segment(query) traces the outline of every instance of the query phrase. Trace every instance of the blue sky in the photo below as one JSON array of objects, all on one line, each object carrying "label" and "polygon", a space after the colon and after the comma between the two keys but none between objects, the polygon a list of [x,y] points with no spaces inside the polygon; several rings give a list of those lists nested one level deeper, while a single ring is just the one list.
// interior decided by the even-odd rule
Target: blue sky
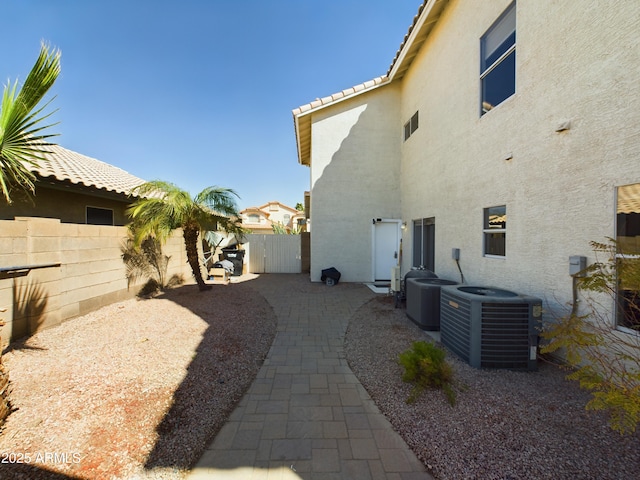
[{"label": "blue sky", "polygon": [[297,163],[295,136],[291,110],[311,101],[385,74],[423,0],[4,0],[3,5],[3,27],[0,31],[0,81],[23,80],[37,57],[41,39],[62,51],[62,72],[52,89],[54,121],[61,122],[52,130],[61,135],[54,140],[65,147],[119,167],[146,180],[159,179],[172,182],[194,194],[211,184],[235,189],[240,196],[239,209],[261,205],[273,199],[294,207],[309,187],[309,170]]}]

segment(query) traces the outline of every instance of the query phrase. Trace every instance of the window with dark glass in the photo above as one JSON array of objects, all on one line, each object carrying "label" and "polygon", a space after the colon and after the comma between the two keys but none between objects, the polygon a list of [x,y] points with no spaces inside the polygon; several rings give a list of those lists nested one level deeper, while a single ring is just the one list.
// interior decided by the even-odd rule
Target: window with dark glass
[{"label": "window with dark glass", "polygon": [[617,256],[618,274],[618,303],[617,322],[618,326],[640,332],[640,279],[637,274],[640,269],[640,183],[618,187],[617,192],[616,237],[618,252]]},{"label": "window with dark glass", "polygon": [[515,93],[516,59],[516,8],[515,1],[498,19],[481,39],[481,116],[489,111]]},{"label": "window with dark glass", "polygon": [[96,225],[114,225],[114,219],[113,210],[95,207],[86,207],[86,223]]},{"label": "window with dark glass", "polygon": [[414,220],[413,225],[413,259],[412,266],[418,268],[425,268],[432,271],[435,271],[435,250],[434,246],[435,236],[435,217]]},{"label": "window with dark glass", "polygon": [[417,130],[418,126],[418,111],[416,111],[409,121],[405,123],[404,128],[404,139],[405,141]]},{"label": "window with dark glass", "polygon": [[484,226],[483,230],[484,240],[484,255],[499,256],[505,256],[506,248],[506,206],[497,206],[484,209]]}]

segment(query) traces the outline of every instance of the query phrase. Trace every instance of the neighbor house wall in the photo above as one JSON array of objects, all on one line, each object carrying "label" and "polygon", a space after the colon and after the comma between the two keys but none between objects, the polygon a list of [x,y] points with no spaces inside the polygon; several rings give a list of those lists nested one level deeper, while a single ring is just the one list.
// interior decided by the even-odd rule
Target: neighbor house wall
[{"label": "neighbor house wall", "polygon": [[319,281],[322,269],[335,267],[342,273],[342,281],[372,281],[372,218],[400,218],[400,205],[399,152],[402,127],[398,116],[399,90],[396,86],[386,86],[337,104],[313,114],[312,120],[311,185],[312,191],[310,208],[312,216],[310,268],[312,281]]},{"label": "neighbor house wall", "polygon": [[125,213],[126,208],[131,204],[131,200],[121,194],[117,200],[113,195],[100,196],[98,191],[94,189],[90,196],[79,192],[80,187],[76,186],[72,189],[54,189],[38,183],[37,195],[30,200],[22,200],[16,199],[10,206],[0,199],[0,220],[11,220],[16,217],[30,217],[57,218],[63,223],[69,223],[86,224],[86,206],[113,210],[114,225],[126,225],[130,220]]},{"label": "neighbor house wall", "polygon": [[[0,270],[12,267],[31,267],[16,271],[0,272],[0,317],[7,323],[0,331],[3,343],[31,334],[43,328],[48,328],[111,303],[130,298],[138,291],[140,284],[128,288],[121,249],[127,233],[126,227],[65,224],[56,219],[18,217],[12,221],[0,220]],[[171,256],[168,269],[168,277],[174,274],[182,275],[187,281],[192,278],[180,232],[176,232],[163,248],[165,254]]]},{"label": "neighbor house wall", "polygon": [[[480,38],[512,1],[478,2],[474,0],[452,0],[402,81],[401,118],[420,110],[420,127],[401,148],[402,219],[410,224],[413,219],[435,217],[435,272],[441,277],[460,280],[458,269],[451,257],[451,248],[461,248],[460,263],[466,283],[498,286],[542,297],[551,305],[560,305],[571,299],[569,255],[583,255],[594,261],[589,242],[615,236],[615,186],[640,182],[640,96],[636,94],[640,72],[640,3],[634,1],[610,2],[562,2],[549,0],[517,1],[516,94],[483,116],[479,115]],[[483,257],[483,208],[498,205],[507,206],[506,255],[503,259]],[[412,229],[406,229],[402,240],[405,247],[403,271],[411,267]],[[569,120],[571,129],[556,133],[557,126]]]}]

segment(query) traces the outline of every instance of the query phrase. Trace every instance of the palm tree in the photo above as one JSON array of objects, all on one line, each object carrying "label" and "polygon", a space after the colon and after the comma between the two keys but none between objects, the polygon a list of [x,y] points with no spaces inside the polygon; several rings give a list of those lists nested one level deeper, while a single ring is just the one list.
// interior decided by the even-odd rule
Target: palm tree
[{"label": "palm tree", "polygon": [[156,180],[138,186],[133,192],[140,196],[127,210],[127,214],[133,220],[132,229],[136,243],[140,244],[145,238],[151,235],[163,242],[176,228],[182,228],[188,262],[200,290],[209,289],[202,277],[197,249],[200,232],[205,231],[223,230],[232,233],[241,233],[242,229],[237,223],[238,213],[234,197],[239,196],[231,189],[212,186],[206,188],[194,197],[172,183]]},{"label": "palm tree", "polygon": [[15,188],[31,194],[35,192],[35,176],[29,167],[37,166],[39,161],[45,160],[43,156],[46,151],[46,146],[51,145],[47,140],[55,134],[44,134],[43,130],[53,125],[41,125],[53,112],[42,116],[43,111],[53,99],[40,108],[34,110],[58,77],[60,70],[60,50],[51,50],[43,43],[37,60],[19,91],[17,82],[5,86],[0,111],[0,190],[7,203],[11,204],[11,191]]}]

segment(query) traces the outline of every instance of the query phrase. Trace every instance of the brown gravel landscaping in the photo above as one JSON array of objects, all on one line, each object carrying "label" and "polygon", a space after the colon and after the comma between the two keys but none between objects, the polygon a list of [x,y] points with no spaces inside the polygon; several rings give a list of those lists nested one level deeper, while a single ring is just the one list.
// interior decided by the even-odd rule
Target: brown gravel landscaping
[{"label": "brown gravel landscaping", "polygon": [[[194,285],[180,287],[151,300],[131,300],[111,305],[12,345],[3,358],[12,382],[14,410],[0,435],[0,479],[182,479],[224,422],[254,378],[267,353],[276,332],[276,318],[271,307],[258,292],[258,284],[248,280],[200,293]],[[449,353],[447,357],[454,370],[457,388],[457,403],[452,408],[441,391],[426,391],[414,405],[405,403],[412,386],[402,382],[398,354],[410,348],[413,341],[431,339],[408,319],[404,309],[395,309],[391,297],[380,294],[360,308],[349,321],[344,351],[350,366],[386,417],[438,480],[636,479],[640,466],[640,432],[624,437],[610,430],[606,414],[584,411],[589,395],[564,378],[566,372],[541,361],[536,372],[473,369]]]},{"label": "brown gravel landscaping", "polygon": [[153,299],[141,300],[134,299],[112,305],[37,334],[23,342],[14,344],[3,357],[10,374],[14,412],[10,415],[0,436],[0,479],[79,478],[94,479],[179,478],[199,457],[253,380],[271,345],[276,329],[275,315],[266,301],[246,283],[215,285],[212,290],[202,293],[193,285],[179,287]]},{"label": "brown gravel landscaping", "polygon": [[409,405],[405,402],[412,387],[401,380],[403,369],[397,362],[398,355],[411,347],[413,341],[431,339],[408,319],[405,309],[395,309],[390,297],[378,296],[362,307],[351,319],[346,337],[345,352],[351,368],[383,413],[435,477],[440,480],[476,479],[481,480],[567,479],[619,480],[637,478],[640,471],[640,430],[633,435],[624,437],[609,428],[607,416],[600,412],[585,411],[584,406],[589,399],[589,394],[581,390],[577,383],[565,380],[566,372],[551,364],[539,361],[539,369],[535,372],[474,369],[450,353],[446,357],[453,367],[458,388],[456,405],[452,408],[442,391],[426,391],[415,404]]}]

